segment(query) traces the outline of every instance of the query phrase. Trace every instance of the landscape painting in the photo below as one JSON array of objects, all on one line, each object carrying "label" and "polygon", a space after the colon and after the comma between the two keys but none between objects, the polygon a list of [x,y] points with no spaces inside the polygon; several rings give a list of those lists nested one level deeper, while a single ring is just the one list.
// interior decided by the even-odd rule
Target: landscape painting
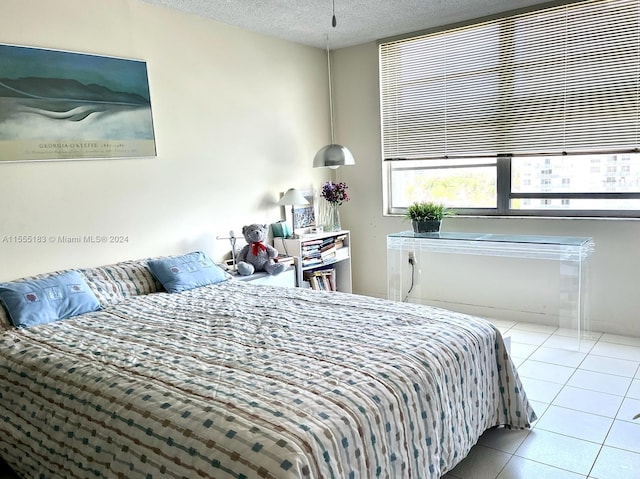
[{"label": "landscape painting", "polygon": [[312,188],[300,192],[309,203],[308,205],[298,206],[294,206],[294,218],[295,228],[307,228],[315,225],[316,223],[314,203],[314,198],[315,194]]},{"label": "landscape painting", "polygon": [[290,224],[293,223],[297,232],[299,233],[303,232],[302,229],[308,229],[308,228],[316,225],[315,199],[316,193],[310,185],[307,189],[300,190],[301,195],[310,203],[307,205],[295,205],[293,208],[293,216],[290,208],[284,208],[286,222]]},{"label": "landscape painting", "polygon": [[156,156],[156,152],[146,63],[143,61],[44,49],[0,44],[0,161],[19,161],[147,157]]}]

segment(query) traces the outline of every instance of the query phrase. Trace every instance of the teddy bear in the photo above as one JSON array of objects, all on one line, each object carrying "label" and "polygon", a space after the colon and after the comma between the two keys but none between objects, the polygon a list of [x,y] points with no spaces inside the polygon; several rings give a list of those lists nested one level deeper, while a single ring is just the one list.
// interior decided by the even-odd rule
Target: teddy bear
[{"label": "teddy bear", "polygon": [[252,224],[242,227],[242,233],[247,243],[240,251],[237,258],[237,269],[239,274],[243,276],[247,276],[259,271],[264,271],[271,275],[277,275],[283,271],[285,266],[274,261],[274,258],[278,256],[277,250],[272,246],[265,243],[269,227],[265,224]]}]

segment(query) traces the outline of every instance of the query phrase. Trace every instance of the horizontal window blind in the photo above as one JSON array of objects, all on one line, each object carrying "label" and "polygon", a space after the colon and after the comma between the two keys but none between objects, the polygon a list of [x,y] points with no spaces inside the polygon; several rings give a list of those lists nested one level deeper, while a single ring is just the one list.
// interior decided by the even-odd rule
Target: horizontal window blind
[{"label": "horizontal window blind", "polygon": [[383,154],[385,160],[482,157],[504,155],[611,153],[635,151],[638,147],[640,111],[640,0],[599,0],[587,1],[520,14],[423,36],[381,44],[379,48]]}]

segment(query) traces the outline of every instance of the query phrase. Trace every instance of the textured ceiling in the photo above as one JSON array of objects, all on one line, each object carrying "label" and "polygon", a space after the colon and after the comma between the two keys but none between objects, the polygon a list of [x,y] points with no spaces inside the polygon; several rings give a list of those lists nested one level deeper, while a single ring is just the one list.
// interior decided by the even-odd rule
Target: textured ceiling
[{"label": "textured ceiling", "polygon": [[327,34],[331,49],[340,48],[370,42],[382,38],[468,20],[540,3],[542,0],[335,0],[337,23],[336,29],[331,27],[332,9],[332,0],[143,0],[146,2],[213,19],[217,21],[283,39],[325,49]]}]

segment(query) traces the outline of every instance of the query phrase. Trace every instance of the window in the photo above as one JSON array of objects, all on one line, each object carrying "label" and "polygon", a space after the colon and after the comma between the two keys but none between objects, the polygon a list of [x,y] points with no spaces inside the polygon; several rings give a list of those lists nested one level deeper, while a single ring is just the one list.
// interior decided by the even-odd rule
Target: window
[{"label": "window", "polygon": [[535,11],[525,12],[407,39],[380,43],[380,81],[382,133],[387,213],[401,213],[415,200],[439,200],[465,214],[533,215],[640,216],[640,156],[638,148],[640,105],[638,92],[640,55],[640,0],[587,0]]}]

